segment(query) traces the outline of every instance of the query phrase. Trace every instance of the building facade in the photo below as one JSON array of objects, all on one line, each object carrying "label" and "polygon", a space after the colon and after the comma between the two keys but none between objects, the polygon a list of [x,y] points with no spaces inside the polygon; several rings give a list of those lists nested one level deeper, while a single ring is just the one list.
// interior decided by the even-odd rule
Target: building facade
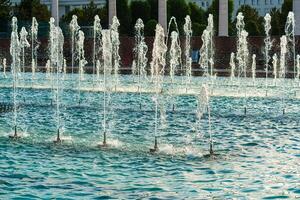
[{"label": "building facade", "polygon": [[284,0],[234,0],[234,16],[236,16],[238,9],[243,5],[248,5],[256,9],[261,16],[263,16],[271,11],[271,9],[276,8],[281,8],[282,4],[283,4]]}]

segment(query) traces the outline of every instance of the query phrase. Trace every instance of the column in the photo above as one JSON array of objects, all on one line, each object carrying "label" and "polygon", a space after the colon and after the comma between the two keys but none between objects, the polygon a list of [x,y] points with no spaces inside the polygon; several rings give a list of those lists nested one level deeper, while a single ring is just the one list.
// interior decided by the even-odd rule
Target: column
[{"label": "column", "polygon": [[168,29],[167,24],[167,0],[158,0],[158,22],[164,29],[166,34],[167,31],[167,27]]},{"label": "column", "polygon": [[109,25],[112,24],[113,18],[115,16],[117,16],[117,13],[116,0],[109,0],[108,3],[109,4],[108,7],[109,10],[108,11],[109,15],[108,13],[109,17]]},{"label": "column", "polygon": [[228,36],[228,0],[219,0],[219,36]]},{"label": "column", "polygon": [[51,12],[52,16],[55,20],[55,25],[58,26],[59,24],[59,5],[58,0],[52,0],[51,8]]},{"label": "column", "polygon": [[295,35],[300,35],[300,0],[293,0],[293,11],[295,15]]}]

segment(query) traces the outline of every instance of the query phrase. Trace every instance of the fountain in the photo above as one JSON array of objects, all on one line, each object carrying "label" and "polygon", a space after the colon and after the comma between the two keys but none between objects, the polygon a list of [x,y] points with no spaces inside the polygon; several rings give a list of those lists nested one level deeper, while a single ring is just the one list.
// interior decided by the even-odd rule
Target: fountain
[{"label": "fountain", "polygon": [[181,62],[181,49],[179,45],[179,42],[178,33],[174,31],[171,34],[171,44],[169,53],[170,61],[170,71],[171,83],[174,83],[174,77],[176,73],[178,70],[178,66],[180,66]]},{"label": "fountain", "polygon": [[163,27],[161,25],[157,25],[156,28],[155,33],[155,37],[153,46],[152,57],[151,66],[152,72],[154,76],[155,92],[155,94],[153,98],[155,105],[155,127],[154,131],[155,141],[154,148],[149,151],[153,153],[158,151],[158,144],[157,140],[158,134],[158,108],[160,95],[162,91],[162,85],[165,68],[166,62],[166,58],[165,58],[167,50],[167,46],[165,43],[165,36]]},{"label": "fountain", "polygon": [[273,67],[274,84],[276,86],[277,75],[278,73],[277,69],[278,63],[278,58],[276,53],[275,53],[272,58],[273,59],[272,63]]},{"label": "fountain", "polygon": [[119,49],[120,43],[119,38],[119,34],[118,30],[120,25],[118,18],[115,16],[113,18],[113,22],[110,28],[111,34],[112,52],[112,67],[114,75],[114,79],[115,89],[116,91],[116,86],[119,82],[119,73],[120,61],[121,59],[119,55]]},{"label": "fountain", "polygon": [[[200,120],[201,120],[205,112],[209,113],[208,114],[208,118],[209,134],[209,156],[213,156],[214,154],[213,147],[213,143],[211,125],[211,117],[209,101],[209,90],[207,86],[208,85],[202,85],[199,95],[197,97],[197,109],[196,114],[197,118],[196,123],[199,124],[200,124]],[[200,125],[196,125],[197,127]],[[207,157],[206,155],[205,157]]]},{"label": "fountain", "polygon": [[235,59],[235,54],[236,53],[232,52],[230,58],[230,63],[229,63],[231,71],[230,76],[231,81],[233,81],[233,80],[235,77],[236,64],[234,63],[236,62]]},{"label": "fountain", "polygon": [[81,102],[81,83],[83,79],[84,81],[84,68],[87,63],[86,59],[85,58],[84,47],[84,43],[85,37],[83,32],[81,31],[79,31],[78,36],[78,41],[76,42],[78,53],[78,58],[77,58],[79,63],[78,72],[78,104],[82,103]]},{"label": "fountain", "polygon": [[72,57],[71,70],[73,75],[74,71],[75,59],[76,58],[77,52],[75,46],[76,46],[76,42],[78,35],[79,29],[80,31],[80,26],[79,26],[77,21],[77,17],[78,16],[74,15],[73,14],[72,19],[69,26],[70,26],[71,36],[71,53]]},{"label": "fountain", "polygon": [[253,54],[252,57],[252,64],[251,68],[252,74],[252,80],[254,85],[255,85],[256,71],[256,54]]},{"label": "fountain", "polygon": [[32,48],[31,52],[31,56],[32,64],[31,62],[32,74],[32,82],[33,82],[37,66],[37,49],[39,48],[38,35],[38,23],[35,17],[32,18],[31,35],[31,48]]},{"label": "fountain", "polygon": [[104,60],[103,73],[104,76],[103,81],[103,85],[104,89],[103,94],[103,142],[100,146],[100,147],[104,148],[108,147],[107,138],[107,105],[110,98],[110,92],[111,90],[109,81],[111,80],[112,64],[112,56],[113,52],[112,51],[111,32],[110,30],[102,30],[102,34],[103,54],[103,62]]},{"label": "fountain", "polygon": [[203,44],[200,50],[200,55],[201,55],[199,63],[200,65],[204,70],[204,76],[210,76],[211,79],[214,75],[214,61],[213,63],[214,55],[214,40],[213,42],[214,32],[213,15],[210,14],[208,18],[208,24],[206,28],[203,32],[201,39],[202,39]]},{"label": "fountain", "polygon": [[293,12],[289,12],[288,14],[286,23],[285,28],[285,33],[287,41],[287,48],[290,49],[291,49],[292,53],[293,67],[293,74],[295,78],[296,72],[296,58],[295,43],[296,45],[295,38],[295,19],[294,14]]},{"label": "fountain", "polygon": [[94,27],[93,25],[94,32],[93,36],[94,41],[93,48],[93,85],[95,81],[94,79],[96,71],[96,68],[99,61],[100,63],[100,57],[101,53],[102,45],[101,33],[102,29],[99,16],[97,14],[94,19]]},{"label": "fountain", "polygon": [[143,84],[142,80],[140,79],[146,80],[147,78],[147,73],[146,68],[148,60],[147,56],[148,48],[146,43],[145,42],[143,31],[144,31],[144,25],[142,20],[138,19],[135,25],[135,48],[133,49],[134,55],[134,59],[132,67],[132,72],[134,75],[138,75],[138,90],[140,94],[140,110],[142,107],[141,99],[142,95],[141,90],[140,90]]},{"label": "fountain", "polygon": [[12,29],[11,38],[10,53],[12,57],[11,69],[13,77],[13,120],[14,134],[10,136],[9,137],[13,139],[17,139],[21,138],[17,131],[17,121],[18,115],[17,106],[18,108],[17,100],[18,76],[20,72],[20,62],[21,50],[21,46],[18,34],[18,30],[17,19],[18,18],[14,17],[12,19]]},{"label": "fountain", "polygon": [[300,55],[297,55],[296,60],[296,69],[297,73],[295,78],[298,82],[299,81],[300,73]]},{"label": "fountain", "polygon": [[187,89],[187,85],[190,84],[191,80],[192,72],[192,66],[191,49],[191,45],[192,29],[192,23],[189,15],[188,14],[185,18],[184,30],[185,38],[185,64],[184,62],[186,80],[185,83],[186,91]]},{"label": "fountain", "polygon": [[[62,73],[64,65],[63,47],[64,41],[64,37],[62,31],[59,27],[56,27],[54,32],[50,33],[52,34],[53,42],[51,52],[52,50],[53,54],[51,58],[51,62],[53,66],[53,73],[56,72],[56,83],[55,90],[52,91],[55,93],[55,114],[56,124],[57,136],[55,141],[54,139],[54,143],[59,143],[63,142],[63,140],[61,134],[61,120],[61,111],[60,113],[61,102],[60,97],[61,99],[61,91],[63,88],[62,80],[63,78]],[[55,66],[55,71],[54,69]]]},{"label": "fountain", "polygon": [[7,63],[6,58],[4,58],[3,61],[3,76],[6,77],[6,68],[7,66],[6,61]]},{"label": "fountain", "polygon": [[265,48],[264,51],[265,59],[265,63],[266,81],[266,90],[267,92],[268,84],[268,80],[269,66],[270,58],[271,60],[269,53],[271,51],[272,47],[272,43],[270,34],[271,26],[271,17],[269,13],[267,13],[264,18],[265,23],[264,24],[265,34],[266,36],[264,40],[264,44]]},{"label": "fountain", "polygon": [[25,48],[31,47],[30,46],[30,45],[27,39],[28,33],[25,28],[26,27],[22,27],[20,34],[20,46],[22,54],[22,69],[24,73],[25,71]]},{"label": "fountain", "polygon": [[[285,78],[286,74],[286,62],[287,46],[287,37],[285,35],[280,38],[280,45],[281,49],[280,56],[280,64],[279,77],[283,84],[284,85]],[[282,108],[283,106],[282,110],[283,114],[285,114],[284,99],[285,94],[282,94],[281,96]],[[283,91],[286,91],[284,88]]]}]

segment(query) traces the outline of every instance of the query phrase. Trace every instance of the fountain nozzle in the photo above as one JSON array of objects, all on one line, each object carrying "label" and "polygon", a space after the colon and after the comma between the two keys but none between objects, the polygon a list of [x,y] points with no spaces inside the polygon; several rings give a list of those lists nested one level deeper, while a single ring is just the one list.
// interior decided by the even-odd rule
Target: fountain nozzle
[{"label": "fountain nozzle", "polygon": [[14,135],[10,135],[9,137],[10,139],[14,139],[15,140],[20,138],[20,137],[17,133],[17,126],[15,126],[14,129]]},{"label": "fountain nozzle", "polygon": [[60,131],[58,128],[57,133],[57,137],[55,141],[53,142],[57,144],[62,142],[61,138],[60,137]]},{"label": "fountain nozzle", "polygon": [[209,150],[210,156],[213,156],[214,155],[213,148],[213,143],[214,142],[210,141],[210,146]]},{"label": "fountain nozzle", "polygon": [[150,149],[150,153],[154,153],[158,151],[158,141],[156,135],[155,137],[154,146],[155,147]]}]

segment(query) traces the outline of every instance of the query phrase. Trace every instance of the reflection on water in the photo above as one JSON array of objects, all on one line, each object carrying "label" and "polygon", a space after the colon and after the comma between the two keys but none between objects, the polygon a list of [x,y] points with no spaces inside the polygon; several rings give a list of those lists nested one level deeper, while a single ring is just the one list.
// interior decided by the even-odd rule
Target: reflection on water
[{"label": "reflection on water", "polygon": [[[12,112],[8,110],[0,112],[0,199],[23,198],[32,199],[67,198],[90,199],[112,198],[135,199],[144,198],[181,199],[203,199],[212,198],[223,199],[300,198],[299,182],[300,178],[300,147],[299,122],[300,100],[291,95],[298,89],[290,84],[290,90],[284,92],[286,114],[282,115],[282,90],[278,87],[268,87],[268,94],[277,94],[269,97],[247,95],[247,116],[244,115],[245,100],[242,93],[239,98],[217,94],[217,92],[225,94],[228,90],[236,93],[238,86],[229,86],[226,79],[219,78],[211,88],[215,90],[215,95],[210,100],[213,139],[217,155],[214,159],[205,157],[209,149],[208,117],[205,113],[200,123],[200,131],[196,126],[197,99],[192,95],[173,96],[165,94],[163,101],[166,111],[166,124],[159,129],[159,138],[160,152],[154,155],[147,153],[153,145],[154,125],[154,104],[151,94],[145,93],[140,98],[139,93],[111,93],[111,114],[108,120],[109,133],[108,137],[109,149],[100,149],[96,146],[102,142],[102,93],[82,91],[81,98],[85,100],[78,106],[76,91],[65,89],[72,86],[72,81],[65,83],[61,99],[62,128],[64,143],[56,146],[52,142],[56,134],[55,114],[55,105],[51,105],[52,94],[50,89],[45,90],[25,88],[21,88],[18,93],[18,122],[19,132],[27,136],[18,141],[10,141],[7,136],[13,132]],[[11,103],[11,88],[3,87],[0,90],[0,103]],[[264,88],[265,80],[261,81],[261,92],[258,79],[257,88],[248,89],[249,93],[265,94]],[[131,85],[132,76],[120,76],[122,86]],[[200,88],[200,84],[205,81],[200,78],[193,78],[194,88]],[[45,80],[37,78],[35,85],[47,85]],[[10,85],[10,78],[1,80],[1,85]],[[176,105],[174,111],[170,102]],[[32,85],[31,81],[26,85]]]}]

